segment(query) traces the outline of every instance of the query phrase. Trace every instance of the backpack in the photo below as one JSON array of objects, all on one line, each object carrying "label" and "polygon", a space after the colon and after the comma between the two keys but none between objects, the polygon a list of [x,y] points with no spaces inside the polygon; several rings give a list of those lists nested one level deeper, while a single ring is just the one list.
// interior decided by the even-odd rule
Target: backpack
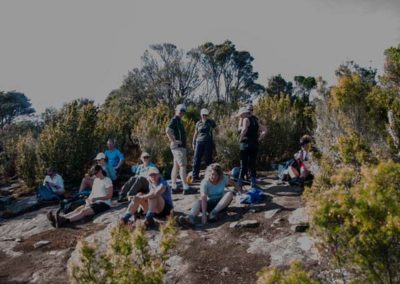
[{"label": "backpack", "polygon": [[43,185],[42,185],[38,187],[36,191],[36,196],[39,203],[42,202],[60,201],[60,196],[55,193],[51,188]]},{"label": "backpack", "polygon": [[84,205],[86,203],[86,199],[90,194],[91,191],[86,190],[76,194],[71,198],[67,200],[62,200],[60,203],[60,208],[59,210],[65,214],[67,214],[73,211],[80,206]]}]

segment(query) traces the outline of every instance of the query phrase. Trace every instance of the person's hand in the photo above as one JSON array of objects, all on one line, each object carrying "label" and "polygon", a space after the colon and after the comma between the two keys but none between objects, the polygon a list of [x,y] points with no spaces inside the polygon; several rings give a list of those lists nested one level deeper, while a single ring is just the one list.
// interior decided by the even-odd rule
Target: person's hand
[{"label": "person's hand", "polygon": [[204,215],[202,215],[202,224],[206,224],[207,222],[207,217],[204,213]]},{"label": "person's hand", "polygon": [[183,142],[179,140],[175,140],[175,144],[177,145],[181,145],[182,143]]},{"label": "person's hand", "polygon": [[85,201],[87,205],[91,205],[93,203],[93,199],[91,198],[87,198]]},{"label": "person's hand", "polygon": [[194,151],[195,150],[196,144],[194,143],[192,143],[192,147]]}]

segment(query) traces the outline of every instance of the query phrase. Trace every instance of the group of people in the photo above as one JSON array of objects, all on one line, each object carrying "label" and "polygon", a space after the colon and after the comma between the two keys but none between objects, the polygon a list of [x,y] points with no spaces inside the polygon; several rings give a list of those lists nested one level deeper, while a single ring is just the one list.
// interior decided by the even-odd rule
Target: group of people
[{"label": "group of people", "polygon": [[[196,124],[192,144],[194,151],[192,177],[193,181],[200,181],[200,199],[195,201],[189,215],[178,220],[183,224],[193,225],[197,215],[201,212],[201,220],[203,224],[209,221],[214,221],[220,212],[227,208],[232,200],[235,192],[242,193],[245,176],[250,177],[251,187],[256,186],[256,164],[259,142],[266,135],[267,130],[253,114],[253,106],[241,107],[238,113],[238,128],[240,148],[240,170],[238,179],[234,180],[224,173],[223,168],[217,163],[212,163],[213,153],[215,147],[214,136],[218,134],[218,128],[214,120],[210,119],[208,109],[202,109],[200,113],[201,119]],[[129,205],[119,221],[123,224],[133,224],[139,216],[139,209],[145,214],[145,225],[150,228],[155,224],[154,219],[170,215],[173,209],[172,193],[191,194],[197,191],[189,186],[187,176],[187,140],[185,128],[182,118],[186,112],[186,106],[180,103],[175,109],[175,115],[170,121],[166,129],[166,134],[170,142],[170,147],[173,158],[173,168],[171,174],[171,186],[161,177],[160,172],[155,164],[151,162],[150,154],[143,151],[140,157],[142,164],[132,167],[133,176],[122,186],[119,195],[119,201],[129,200]],[[113,192],[113,182],[116,178],[116,174],[123,163],[124,159],[122,154],[115,146],[113,140],[108,140],[108,150],[97,155],[95,159],[97,163],[83,179],[80,187],[80,191],[91,190],[85,204],[67,215],[48,213],[47,217],[53,226],[58,227],[104,211],[110,209]],[[200,180],[200,168],[203,157],[207,166],[204,179]],[[178,188],[177,183],[178,174],[182,183],[182,189]],[[234,186],[234,191],[225,192],[226,186]],[[300,174],[304,173],[304,168],[301,164],[299,168]],[[303,151],[301,154],[304,159],[305,155]],[[53,179],[52,184],[57,184]]]}]

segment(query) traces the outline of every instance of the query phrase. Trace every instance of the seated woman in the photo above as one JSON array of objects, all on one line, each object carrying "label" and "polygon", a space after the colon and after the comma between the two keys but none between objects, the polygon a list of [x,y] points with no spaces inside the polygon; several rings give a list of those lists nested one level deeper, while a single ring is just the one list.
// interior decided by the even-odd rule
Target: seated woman
[{"label": "seated woman", "polygon": [[150,168],[154,168],[157,166],[151,162],[150,154],[146,152],[142,152],[141,157],[142,164],[138,165],[132,166],[132,171],[134,175],[123,185],[119,193],[119,197],[118,201],[120,202],[127,201],[126,196],[131,196],[135,195],[140,192],[144,194],[148,193],[149,185],[147,178],[148,174]]},{"label": "seated woman", "polygon": [[312,180],[313,176],[310,171],[309,160],[309,149],[312,138],[308,135],[304,135],[300,140],[300,145],[301,149],[294,155],[294,159],[291,165],[289,166],[288,171],[290,178],[293,182],[298,181],[301,183],[307,180]]},{"label": "seated woman", "polygon": [[92,189],[93,183],[96,177],[94,171],[94,167],[92,167],[85,175],[82,180],[79,189],[79,193],[84,192],[90,192]]},{"label": "seated woman", "polygon": [[113,190],[111,179],[107,177],[105,172],[100,165],[96,165],[94,169],[95,175],[96,177],[94,181],[91,193],[86,200],[86,204],[79,207],[70,213],[63,216],[59,215],[54,216],[52,212],[48,212],[47,217],[53,226],[58,228],[63,226],[66,224],[80,220],[86,217],[95,215],[110,209]]},{"label": "seated woman", "polygon": [[181,224],[192,226],[195,224],[195,217],[202,211],[202,223],[207,224],[207,211],[209,214],[208,218],[210,222],[215,221],[219,213],[228,207],[233,198],[233,193],[230,191],[224,194],[226,186],[233,185],[236,191],[237,192],[241,192],[241,187],[226,175],[224,175],[222,168],[217,162],[208,166],[206,170],[205,176],[200,185],[201,199],[194,202],[193,206],[189,215],[184,217],[182,216],[178,219]]},{"label": "seated woman", "polygon": [[[171,190],[166,181],[161,178],[159,170],[155,167],[151,167],[148,172],[149,192],[148,194],[139,193],[131,197],[130,198],[130,203],[125,214],[120,220],[122,224],[127,224],[131,218],[137,211],[141,206],[145,213],[146,211],[146,216],[145,225],[148,229],[155,225],[154,217],[158,218],[162,218],[170,215],[173,208],[173,206]],[[133,222],[135,221],[135,217],[133,217]]]},{"label": "seated woman", "polygon": [[47,174],[43,182],[43,186],[45,186],[49,188],[56,194],[61,197],[63,197],[64,191],[64,182],[62,177],[57,172],[54,167],[51,167],[47,169]]},{"label": "seated woman", "polygon": [[102,166],[103,169],[106,173],[107,177],[108,177],[114,182],[116,179],[116,172],[114,168],[108,163],[106,161],[106,157],[104,153],[98,153],[95,159],[98,165]]}]

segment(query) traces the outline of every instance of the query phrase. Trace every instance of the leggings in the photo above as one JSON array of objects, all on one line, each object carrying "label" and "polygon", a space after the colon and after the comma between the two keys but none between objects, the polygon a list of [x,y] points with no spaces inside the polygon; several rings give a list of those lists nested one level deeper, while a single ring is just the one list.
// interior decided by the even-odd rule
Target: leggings
[{"label": "leggings", "polygon": [[240,171],[239,175],[240,179],[240,183],[244,178],[245,175],[249,170],[251,178],[256,178],[256,161],[258,150],[258,145],[256,144],[249,144],[241,143],[240,148]]}]

